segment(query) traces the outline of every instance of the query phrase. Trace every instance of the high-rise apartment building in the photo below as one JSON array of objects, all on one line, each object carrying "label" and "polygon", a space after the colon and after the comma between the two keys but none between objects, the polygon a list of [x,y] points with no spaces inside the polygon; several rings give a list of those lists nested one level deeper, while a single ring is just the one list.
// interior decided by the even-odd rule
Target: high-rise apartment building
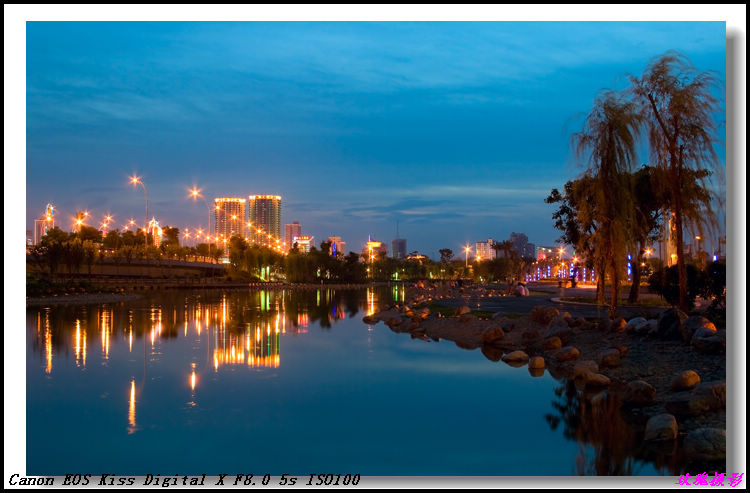
[{"label": "high-rise apartment building", "polygon": [[300,223],[298,221],[294,221],[293,223],[285,225],[285,230],[284,243],[285,251],[289,251],[293,246],[293,238],[296,236],[302,236],[302,232]]},{"label": "high-rise apartment building", "polygon": [[[250,195],[248,201],[249,217],[249,221],[252,225],[250,239],[260,244],[268,244],[275,247],[281,240],[281,195]],[[271,238],[267,237],[271,234]]]},{"label": "high-rise apartment building", "polygon": [[392,240],[391,245],[392,259],[405,259],[407,255],[407,239],[397,238]]},{"label": "high-rise apartment building", "polygon": [[214,234],[218,239],[218,243],[223,243],[223,239],[228,241],[234,235],[245,236],[245,212],[246,200],[241,198],[224,197],[226,198],[214,198],[215,206]]},{"label": "high-rise apartment building", "polygon": [[493,247],[496,243],[495,239],[490,238],[485,242],[477,242],[475,245],[475,251],[476,255],[479,260],[490,260],[495,259],[497,255],[497,251]]},{"label": "high-rise apartment building", "polygon": [[332,236],[327,239],[331,243],[330,254],[335,257],[342,257],[346,256],[346,242],[342,241],[340,237]]}]

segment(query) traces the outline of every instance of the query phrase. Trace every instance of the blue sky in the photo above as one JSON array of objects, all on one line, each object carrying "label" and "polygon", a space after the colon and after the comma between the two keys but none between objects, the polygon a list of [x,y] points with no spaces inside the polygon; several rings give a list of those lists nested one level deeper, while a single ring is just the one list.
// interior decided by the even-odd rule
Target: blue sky
[{"label": "blue sky", "polygon": [[627,73],[639,75],[652,58],[672,49],[682,52],[701,70],[714,70],[725,80],[726,30],[724,22],[428,22],[370,23],[284,22],[198,23],[30,22],[26,24],[26,220],[28,229],[49,201],[56,205],[65,228],[76,209],[89,209],[97,219],[110,211],[118,224],[143,217],[143,193],[128,186],[127,177],[134,172],[144,177],[149,193],[149,210],[164,225],[205,228],[206,206],[188,201],[186,189],[197,184],[209,197],[275,193],[283,196],[283,222],[300,221],[304,233],[315,235],[317,243],[331,235],[341,236],[356,251],[369,235],[388,241],[395,236],[396,221],[411,250],[437,257],[437,251],[488,238],[506,239],[512,231],[525,233],[536,245],[552,245],[558,236],[550,217],[554,208],[542,202],[550,190],[581,173],[568,143],[600,90],[624,88]]}]

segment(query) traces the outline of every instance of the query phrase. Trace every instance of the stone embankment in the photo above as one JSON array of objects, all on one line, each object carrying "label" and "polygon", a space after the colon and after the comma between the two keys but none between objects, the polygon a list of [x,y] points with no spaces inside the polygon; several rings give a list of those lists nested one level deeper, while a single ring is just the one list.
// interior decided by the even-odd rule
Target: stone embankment
[{"label": "stone embankment", "polygon": [[479,349],[486,358],[516,367],[527,366],[530,376],[541,376],[547,371],[557,380],[570,379],[594,407],[599,402],[615,401],[625,414],[640,424],[645,443],[664,447],[664,441],[679,440],[689,459],[696,461],[722,461],[725,455],[726,401],[726,333],[700,314],[691,316],[674,309],[663,310],[657,318],[607,319],[591,319],[576,317],[549,306],[537,306],[526,316],[507,318],[499,313],[491,319],[479,319],[468,306],[461,306],[451,315],[433,313],[425,306],[451,294],[428,288],[419,290],[410,301],[364,317],[363,321],[368,324],[382,322],[395,332],[408,333],[413,338],[425,341],[451,341],[463,349]]}]

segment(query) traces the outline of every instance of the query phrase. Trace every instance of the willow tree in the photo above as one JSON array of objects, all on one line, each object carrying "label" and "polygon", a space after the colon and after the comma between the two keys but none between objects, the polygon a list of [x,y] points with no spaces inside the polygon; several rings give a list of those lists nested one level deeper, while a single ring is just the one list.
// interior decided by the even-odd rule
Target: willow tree
[{"label": "willow tree", "polygon": [[685,263],[683,233],[686,226],[701,233],[704,227],[713,228],[716,224],[716,216],[710,209],[686,207],[685,184],[690,182],[685,175],[687,170],[693,171],[699,187],[706,192],[709,188],[706,179],[712,174],[723,176],[715,146],[720,143],[717,124],[714,117],[721,112],[719,100],[715,95],[721,93],[718,78],[712,72],[698,72],[686,57],[673,52],[669,52],[650,63],[640,78],[631,75],[631,90],[641,107],[641,113],[645,118],[652,162],[663,171],[657,183],[668,195],[674,223],[679,279],[679,306],[683,311],[688,311],[687,274]]},{"label": "willow tree", "polygon": [[[576,154],[588,160],[588,168],[593,184],[591,209],[592,221],[595,225],[593,240],[595,262],[610,271],[612,284],[612,293],[609,312],[610,317],[615,317],[619,291],[619,285],[627,246],[630,240],[627,230],[633,209],[629,183],[629,173],[636,158],[636,142],[642,119],[635,104],[612,91],[605,91],[598,96],[591,111],[585,119],[582,131],[573,135],[572,141]],[[606,275],[601,269],[599,276]]]}]

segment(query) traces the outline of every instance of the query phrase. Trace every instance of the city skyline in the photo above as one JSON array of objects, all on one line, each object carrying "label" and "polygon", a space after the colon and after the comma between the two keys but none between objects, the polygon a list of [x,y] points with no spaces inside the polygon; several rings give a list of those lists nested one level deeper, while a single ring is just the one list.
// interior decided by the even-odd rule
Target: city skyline
[{"label": "city skyline", "polygon": [[[182,229],[203,222],[203,206],[184,201],[184,190],[198,183],[207,197],[238,196],[237,189],[270,190],[286,198],[281,224],[298,219],[309,235],[324,239],[333,233],[349,239],[394,238],[397,222],[411,248],[435,258],[438,250],[522,230],[534,244],[553,244],[559,236],[550,219],[554,207],[543,202],[548,193],[584,171],[574,163],[568,140],[581,123],[573,117],[586,112],[599,89],[623,87],[626,73],[639,74],[651,59],[672,48],[683,52],[700,70],[714,70],[725,80],[725,27],[722,22],[574,23],[49,23],[30,22],[27,26],[27,229],[33,229],[39,206],[52,202],[61,210],[109,211],[119,219],[142,216],[142,198],[125,180],[133,172],[148,183],[152,209],[163,223]],[[645,148],[638,160],[647,162]]]}]

